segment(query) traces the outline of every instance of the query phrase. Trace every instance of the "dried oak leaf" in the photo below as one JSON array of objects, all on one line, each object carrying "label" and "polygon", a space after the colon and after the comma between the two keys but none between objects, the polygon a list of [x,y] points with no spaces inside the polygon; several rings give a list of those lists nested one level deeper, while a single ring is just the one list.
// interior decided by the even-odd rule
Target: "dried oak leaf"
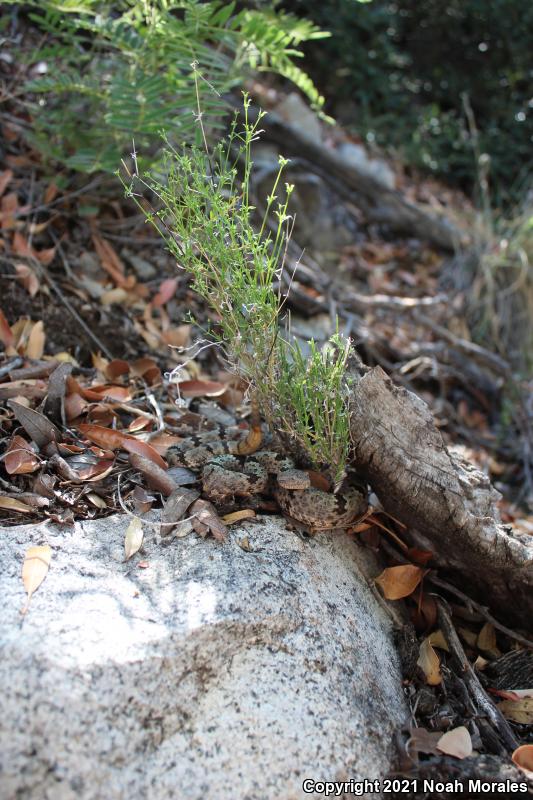
[{"label": "dried oak leaf", "polygon": [[181,520],[193,502],[198,499],[200,495],[199,491],[180,487],[175,489],[168,497],[163,508],[161,516],[161,536],[167,536],[172,532],[174,528]]},{"label": "dried oak leaf", "polygon": [[190,514],[193,518],[192,522],[194,530],[201,536],[204,537],[210,532],[217,541],[225,542],[228,530],[226,525],[222,522],[217,513],[214,506],[210,502],[199,499],[190,507]]},{"label": "dried oak leaf", "polygon": [[11,475],[26,474],[34,472],[39,468],[40,460],[28,442],[19,435],[12,436],[12,438],[4,457],[4,465],[7,473]]},{"label": "dried oak leaf", "polygon": [[16,418],[31,438],[37,445],[41,449],[53,441],[57,442],[61,440],[61,434],[58,428],[40,412],[28,408],[10,399],[7,403]]}]

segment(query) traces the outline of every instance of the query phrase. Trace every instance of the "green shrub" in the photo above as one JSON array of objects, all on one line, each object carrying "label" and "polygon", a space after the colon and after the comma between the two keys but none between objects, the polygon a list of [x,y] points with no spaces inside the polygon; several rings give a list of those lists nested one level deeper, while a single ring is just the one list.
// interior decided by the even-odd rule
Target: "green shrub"
[{"label": "green shrub", "polygon": [[[195,124],[196,92],[201,94],[203,114],[221,125],[227,108],[221,95],[242,81],[251,70],[272,70],[294,82],[317,108],[324,102],[309,78],[295,63],[301,42],[327,36],[311,23],[268,8],[237,10],[235,2],[184,0],[32,0],[26,4],[32,21],[46,36],[37,51],[15,54],[30,64],[46,63],[46,72],[27,82],[23,90],[30,96],[33,130],[30,137],[45,156],[62,162],[68,167],[84,171],[115,170],[125,152],[131,149],[132,141],[146,153],[149,146],[160,142],[159,132],[163,129],[174,142],[190,138],[198,128]],[[190,65],[195,62],[203,79],[195,85]]]},{"label": "green shrub", "polygon": [[479,132],[480,151],[490,156],[493,201],[515,201],[520,195],[530,170],[533,132],[531,102],[531,31],[533,27],[533,4],[527,0],[375,0],[362,4],[356,0],[284,0],[283,7],[302,14],[331,31],[332,37],[308,51],[307,67],[331,101],[346,100],[354,101],[356,108],[354,123],[359,132],[382,145],[399,148],[409,162],[443,176],[462,187],[476,187],[478,167],[473,154],[470,131],[465,117],[463,95],[467,95]]},{"label": "green shrub", "polygon": [[[231,367],[247,381],[271,427],[287,440],[317,469],[326,471],[335,485],[339,485],[344,475],[349,449],[348,390],[344,376],[351,343],[336,334],[323,351],[310,341],[308,358],[295,342],[281,333],[278,320],[285,301],[273,284],[279,285],[291,229],[291,219],[287,212],[292,187],[285,185],[284,200],[279,202],[276,196],[286,161],[280,157],[279,170],[266,204],[265,216],[256,230],[252,224],[255,209],[250,205],[248,191],[251,168],[251,146],[257,136],[261,117],[253,124],[248,119],[249,99],[245,96],[243,127],[234,121],[228,140],[220,142],[212,152],[191,145],[178,152],[167,144],[164,180],[153,174],[123,176],[126,191],[146,214],[140,196],[148,187],[157,200],[158,209],[147,215],[149,220],[164,238],[170,251],[175,254],[179,266],[193,275],[193,287],[215,314],[218,323],[205,335],[216,344]],[[269,218],[278,221],[272,227],[266,223]]]}]

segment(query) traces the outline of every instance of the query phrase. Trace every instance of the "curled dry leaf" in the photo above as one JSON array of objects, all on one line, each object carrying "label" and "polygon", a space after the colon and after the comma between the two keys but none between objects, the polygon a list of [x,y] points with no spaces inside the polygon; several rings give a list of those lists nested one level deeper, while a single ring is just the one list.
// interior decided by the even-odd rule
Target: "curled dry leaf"
[{"label": "curled dry leaf", "polygon": [[11,475],[32,473],[38,469],[40,462],[38,457],[28,442],[19,435],[15,435],[11,440],[6,452],[4,459],[4,465],[7,473]]},{"label": "curled dry leaf", "polygon": [[131,465],[140,472],[144,476],[149,487],[154,490],[160,492],[166,496],[170,495],[177,487],[171,476],[152,461],[143,457],[144,456],[134,453],[130,453],[129,460]]},{"label": "curled dry leaf", "polygon": [[97,508],[102,509],[106,509],[107,505],[106,501],[101,496],[94,492],[88,492],[85,496],[90,503]]},{"label": "curled dry leaf", "polygon": [[176,384],[178,391],[184,398],[211,397],[221,396],[226,390],[226,386],[221,383],[213,381],[193,380],[188,380],[186,381],[182,381]]},{"label": "curled dry leaf", "polygon": [[151,305],[155,308],[163,306],[174,297],[178,284],[178,278],[170,278],[162,281],[156,295],[152,298]]},{"label": "curled dry leaf", "polygon": [[110,243],[102,238],[94,231],[92,237],[94,245],[102,266],[118,287],[123,287],[126,283],[125,270],[122,262],[118,255]]},{"label": "curled dry leaf", "polygon": [[29,547],[26,553],[22,569],[22,577],[24,588],[28,595],[26,604],[22,611],[23,615],[27,612],[32,596],[47,575],[51,559],[51,548],[47,545]]},{"label": "curled dry leaf", "polygon": [[412,727],[410,730],[410,737],[406,744],[406,749],[410,756],[414,753],[438,754],[437,744],[441,736],[440,732],[431,732],[424,728],[418,727]]},{"label": "curled dry leaf", "polygon": [[[514,690],[510,690],[490,689],[491,693],[503,699],[508,700],[517,701],[523,698],[533,698],[533,687],[532,689]],[[489,662],[485,661],[485,666]]]},{"label": "curled dry leaf", "polygon": [[154,359],[146,358],[141,358],[132,363],[130,368],[132,376],[142,378],[151,386],[161,383],[161,372]]},{"label": "curled dry leaf", "polygon": [[35,296],[39,290],[40,286],[39,280],[34,270],[29,265],[22,263],[18,263],[14,265],[17,275],[17,277],[21,284],[31,297]]},{"label": "curled dry leaf", "polygon": [[253,518],[257,515],[253,509],[243,509],[238,511],[227,514],[222,517],[223,522],[228,525],[234,524],[243,520]]},{"label": "curled dry leaf", "polygon": [[491,623],[487,622],[483,626],[477,638],[477,646],[481,651],[497,658],[501,653],[498,648],[497,645],[496,633],[494,627]]},{"label": "curled dry leaf", "polygon": [[138,552],[142,544],[144,535],[141,518],[134,516],[129,524],[125,534],[124,544],[125,554],[125,561],[129,560],[134,554]]},{"label": "curled dry leaf", "polygon": [[114,381],[118,378],[129,373],[130,367],[127,361],[120,359],[115,359],[105,365],[103,372],[108,381]]},{"label": "curled dry leaf", "polygon": [[25,355],[29,358],[40,359],[44,352],[44,346],[46,337],[44,330],[44,324],[42,320],[40,320],[33,325],[30,333],[25,350]]},{"label": "curled dry leaf", "polygon": [[161,536],[168,536],[182,519],[190,506],[200,495],[199,491],[180,487],[173,490],[166,501],[161,516]]},{"label": "curled dry leaf", "polygon": [[427,685],[438,685],[442,682],[442,678],[440,670],[440,660],[432,646],[428,636],[421,644],[417,664],[422,670],[426,678]]},{"label": "curled dry leaf", "polygon": [[408,564],[387,568],[375,579],[377,584],[379,585],[386,599],[393,600],[397,600],[409,596],[413,592],[420,582],[424,574],[424,570],[420,567]]},{"label": "curled dry leaf", "polygon": [[220,519],[213,505],[207,501],[200,499],[193,504],[190,510],[190,515],[194,517],[192,523],[195,531],[201,536],[205,537],[210,531],[214,538],[221,542],[225,541],[227,534],[227,527]]},{"label": "curled dry leaf", "polygon": [[131,496],[133,500],[135,511],[139,514],[145,513],[150,510],[155,500],[155,497],[151,495],[141,486],[137,485],[134,489]]},{"label": "curled dry leaf", "polygon": [[8,511],[14,511],[22,513],[29,513],[33,510],[29,505],[14,498],[3,495],[0,495],[0,507]]},{"label": "curled dry leaf", "polygon": [[132,436],[119,431],[92,424],[83,423],[77,426],[78,430],[88,439],[101,447],[108,448],[113,450],[122,449],[132,454],[136,454],[152,462],[162,470],[167,470],[167,464],[159,454],[150,444],[141,441]]},{"label": "curled dry leaf", "polygon": [[528,778],[533,779],[533,744],[527,744],[519,747],[512,753],[512,760],[514,764],[526,774]]},{"label": "curled dry leaf", "polygon": [[406,552],[406,556],[419,565],[424,566],[432,559],[434,555],[431,551],[427,551],[414,547],[410,547]]},{"label": "curled dry leaf", "polygon": [[526,725],[533,725],[533,697],[523,697],[516,700],[505,700],[498,705],[498,708],[506,718],[514,722]]},{"label": "curled dry leaf", "polygon": [[447,642],[441,630],[439,629],[432,633],[428,636],[428,640],[432,647],[436,647],[444,650],[449,653],[449,647]]},{"label": "curled dry leaf", "polygon": [[27,408],[11,399],[7,404],[12,411],[15,417],[39,448],[45,447],[52,441],[60,441],[62,437],[58,428],[42,414],[34,410]]},{"label": "curled dry leaf", "polygon": [[459,759],[463,759],[469,757],[473,751],[472,743],[469,731],[463,725],[449,731],[442,735],[437,744],[438,749],[443,753]]},{"label": "curled dry leaf", "polygon": [[161,341],[172,347],[179,348],[185,347],[190,343],[191,325],[182,325],[163,331],[160,335]]}]

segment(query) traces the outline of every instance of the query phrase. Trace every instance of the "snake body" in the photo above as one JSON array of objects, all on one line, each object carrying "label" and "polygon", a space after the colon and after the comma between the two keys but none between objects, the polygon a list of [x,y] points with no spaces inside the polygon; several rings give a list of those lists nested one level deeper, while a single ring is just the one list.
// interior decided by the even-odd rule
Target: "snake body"
[{"label": "snake body", "polygon": [[308,472],[296,468],[292,459],[273,450],[262,450],[242,456],[242,442],[202,435],[192,437],[170,448],[166,455],[169,464],[185,466],[195,470],[201,470],[203,493],[216,504],[222,505],[233,502],[235,498],[245,498],[271,492],[279,504],[281,511],[293,521],[313,533],[320,531],[347,528],[364,515],[368,507],[366,488],[358,484],[344,486],[335,494],[313,487]]}]

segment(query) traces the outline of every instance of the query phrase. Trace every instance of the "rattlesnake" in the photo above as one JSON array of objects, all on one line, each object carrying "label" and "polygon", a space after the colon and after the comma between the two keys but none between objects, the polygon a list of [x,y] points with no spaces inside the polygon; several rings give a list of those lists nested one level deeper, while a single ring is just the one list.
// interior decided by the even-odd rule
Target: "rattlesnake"
[{"label": "rattlesnake", "polygon": [[214,438],[212,433],[193,436],[169,448],[166,457],[170,465],[179,465],[202,471],[203,493],[217,505],[231,504],[235,498],[249,498],[256,495],[272,493],[277,501],[283,513],[298,525],[313,533],[324,530],[348,528],[367,511],[367,492],[363,484],[345,485],[335,494],[313,487],[308,472],[296,468],[292,459],[273,450],[255,450],[261,440],[260,427],[256,425],[244,439],[236,441]]}]

